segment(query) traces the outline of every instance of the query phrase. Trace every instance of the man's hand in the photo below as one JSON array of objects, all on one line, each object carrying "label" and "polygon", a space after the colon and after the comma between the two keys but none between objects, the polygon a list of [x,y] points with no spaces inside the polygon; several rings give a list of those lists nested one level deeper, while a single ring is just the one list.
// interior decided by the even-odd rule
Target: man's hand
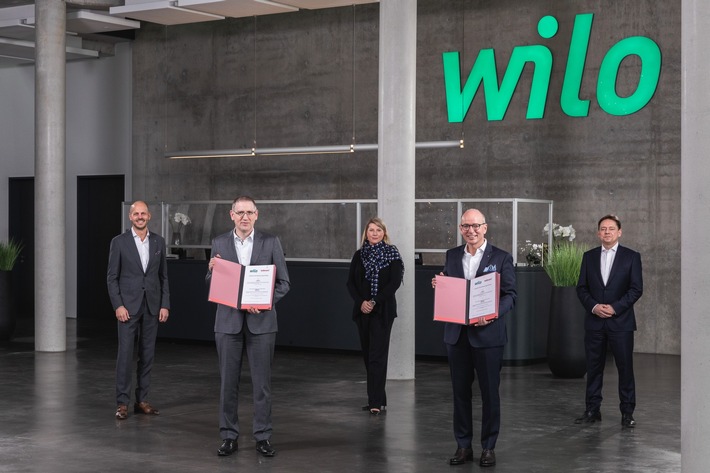
[{"label": "man's hand", "polygon": [[220,258],[222,257],[218,254],[216,254],[215,257],[211,258],[208,264],[208,268],[210,272],[212,271],[215,263],[215,258]]},{"label": "man's hand", "polygon": [[[431,282],[432,288],[436,289],[436,277],[434,277]],[[444,276],[444,273],[442,272],[439,273],[441,274],[439,275]]]},{"label": "man's hand", "polygon": [[167,321],[169,316],[169,310],[165,308],[161,308],[160,310],[159,317],[159,322],[161,322],[162,323]]},{"label": "man's hand", "polygon": [[120,307],[116,309],[116,317],[119,322],[123,322],[123,323],[127,322],[130,318],[130,316],[127,310],[124,306],[120,306]]},{"label": "man's hand", "polygon": [[593,312],[594,314],[601,318],[611,318],[615,313],[615,312],[612,306],[608,304],[598,304],[594,307]]}]

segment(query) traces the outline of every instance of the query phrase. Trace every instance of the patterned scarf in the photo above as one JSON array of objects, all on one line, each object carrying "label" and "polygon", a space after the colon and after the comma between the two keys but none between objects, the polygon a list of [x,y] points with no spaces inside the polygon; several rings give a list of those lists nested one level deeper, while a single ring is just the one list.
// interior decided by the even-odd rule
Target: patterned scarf
[{"label": "patterned scarf", "polygon": [[402,259],[397,249],[394,245],[389,245],[382,241],[372,246],[368,241],[365,241],[361,249],[361,259],[365,269],[365,279],[371,283],[371,297],[375,297],[378,292],[378,282],[379,270],[388,266],[393,261]]}]

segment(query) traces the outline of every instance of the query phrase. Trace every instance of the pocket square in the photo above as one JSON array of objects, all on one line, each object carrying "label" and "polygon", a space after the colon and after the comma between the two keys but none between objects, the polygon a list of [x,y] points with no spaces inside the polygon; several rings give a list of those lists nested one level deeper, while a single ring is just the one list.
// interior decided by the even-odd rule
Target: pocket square
[{"label": "pocket square", "polygon": [[496,270],[496,265],[491,264],[491,265],[486,266],[483,271],[484,273],[491,272],[495,272]]}]

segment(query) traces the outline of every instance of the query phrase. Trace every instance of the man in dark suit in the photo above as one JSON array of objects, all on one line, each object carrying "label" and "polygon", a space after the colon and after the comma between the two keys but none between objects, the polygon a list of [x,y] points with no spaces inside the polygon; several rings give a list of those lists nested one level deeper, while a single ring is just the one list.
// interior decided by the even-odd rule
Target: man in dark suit
[{"label": "man in dark suit", "polygon": [[[270,442],[272,434],[271,405],[271,370],[277,330],[277,316],[275,308],[263,311],[253,308],[243,311],[218,303],[214,330],[221,378],[219,426],[222,443],[218,450],[218,456],[227,456],[237,451],[240,432],[238,418],[238,396],[243,354],[247,355],[252,381],[254,409],[253,436],[256,441],[256,450],[264,456],[273,456],[275,451]],[[221,258],[244,265],[276,265],[274,297],[274,306],[291,288],[283,250],[278,237],[253,229],[259,214],[255,202],[251,197],[243,196],[233,200],[230,216],[235,226],[233,230],[215,238],[212,243],[211,256],[206,281],[210,282],[215,258]]]},{"label": "man in dark suit", "polygon": [[500,428],[500,407],[499,388],[504,346],[507,341],[505,317],[513,308],[517,297],[515,275],[512,258],[510,254],[488,243],[485,237],[487,226],[484,215],[477,209],[469,209],[462,215],[459,229],[466,244],[447,251],[443,274],[449,276],[470,279],[492,272],[500,272],[499,318],[467,326],[447,322],[444,329],[444,340],[447,350],[454,397],[453,427],[458,449],[449,461],[451,465],[458,465],[473,460],[472,441],[474,437],[472,399],[472,385],[477,373],[482,402],[481,441],[482,452],[478,463],[485,467],[495,465],[496,459],[494,451]]},{"label": "man in dark suit", "polygon": [[607,346],[611,348],[617,366],[619,381],[618,388],[622,418],[621,423],[624,427],[636,427],[633,415],[635,407],[635,385],[633,365],[634,332],[637,328],[633,304],[642,296],[643,287],[641,257],[637,251],[618,245],[622,233],[620,220],[615,215],[606,215],[598,221],[598,236],[603,245],[586,252],[583,257],[577,289],[577,294],[587,313],[585,321],[585,347],[587,371],[586,406],[584,414],[576,419],[574,423],[593,423],[601,420],[600,408],[602,400],[603,373],[606,360]]},{"label": "man in dark suit", "polygon": [[138,357],[134,412],[149,415],[158,415],[159,411],[147,402],[159,322],[167,322],[170,305],[165,241],[162,237],[147,230],[151,215],[146,204],[139,200],[130,206],[129,215],[132,228],[111,240],[107,273],[108,292],[118,323],[118,352],[116,368],[116,387],[117,409],[114,417],[120,420],[126,419],[131,387],[133,354],[135,338],[138,337]]}]

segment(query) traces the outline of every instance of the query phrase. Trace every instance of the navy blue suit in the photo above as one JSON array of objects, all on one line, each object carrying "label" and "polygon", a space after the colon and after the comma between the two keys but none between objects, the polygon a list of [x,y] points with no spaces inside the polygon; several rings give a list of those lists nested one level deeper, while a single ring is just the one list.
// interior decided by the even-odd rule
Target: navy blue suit
[{"label": "navy blue suit", "polygon": [[[454,434],[459,448],[471,448],[473,437],[472,385],[477,373],[482,402],[481,437],[481,445],[483,449],[494,449],[500,428],[500,406],[499,389],[504,345],[507,341],[505,317],[513,308],[517,297],[515,272],[510,254],[488,243],[475,277],[494,271],[500,273],[499,318],[482,327],[445,323],[444,340],[447,349],[454,397],[454,416],[453,420]],[[463,260],[465,244],[447,251],[444,272],[446,276],[464,278]]]},{"label": "navy blue suit", "polygon": [[[633,365],[634,332],[637,328],[633,304],[642,296],[643,287],[641,257],[637,251],[618,245],[607,283],[603,282],[601,271],[601,247],[591,249],[584,254],[577,289],[578,296],[586,311],[585,322],[585,348],[587,367],[586,412],[599,412],[602,400],[603,371],[606,359],[607,345],[612,349],[619,376],[619,387],[620,409],[623,414],[632,414],[635,408],[635,385]],[[597,304],[610,304],[616,313],[610,318],[601,318],[591,312]]]}]

